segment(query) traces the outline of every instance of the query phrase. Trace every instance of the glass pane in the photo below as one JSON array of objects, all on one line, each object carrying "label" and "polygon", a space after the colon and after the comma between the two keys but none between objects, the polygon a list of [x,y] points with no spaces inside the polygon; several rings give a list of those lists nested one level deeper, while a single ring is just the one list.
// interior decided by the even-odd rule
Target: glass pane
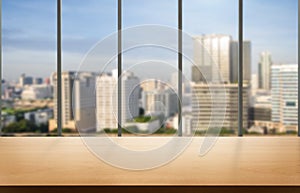
[{"label": "glass pane", "polygon": [[48,135],[49,119],[53,118],[53,87],[51,83],[51,75],[56,69],[56,1],[47,1],[33,0],[29,1],[7,0],[2,0],[2,6],[3,22],[2,26],[3,38],[3,63],[2,110],[2,130],[5,135],[23,136],[38,135]]},{"label": "glass pane", "polygon": [[249,106],[249,125],[246,133],[249,135],[278,135],[287,134],[296,135],[298,127],[298,119],[297,115],[298,109],[298,43],[298,0],[283,1],[277,0],[266,0],[262,1],[256,0],[244,0],[244,29],[245,39],[252,41],[252,54],[251,58],[252,62],[251,98]]},{"label": "glass pane", "polygon": [[[62,92],[62,127],[64,136],[74,136],[78,135],[78,131],[83,134],[85,133],[96,134],[97,121],[103,121],[102,117],[98,118],[96,98],[101,89],[98,85],[103,86],[100,80],[97,79],[100,74],[109,72],[117,66],[115,57],[117,53],[117,38],[116,34],[117,26],[117,1],[105,0],[88,0],[84,1],[78,0],[64,0],[62,3],[62,22],[63,28],[62,35],[63,53]],[[55,130],[56,126],[50,129]],[[106,88],[110,84],[105,84]]]},{"label": "glass pane", "polygon": [[151,1],[129,0],[123,0],[123,26],[124,30],[122,35],[123,53],[123,72],[122,79],[123,86],[122,91],[122,101],[125,101],[122,105],[123,112],[122,127],[124,127],[126,134],[157,136],[166,135],[176,135],[178,125],[171,124],[178,114],[178,97],[177,84],[178,78],[176,77],[177,71],[177,40],[178,36],[177,27],[177,0],[157,0]]},{"label": "glass pane", "polygon": [[[186,128],[187,132],[191,130],[196,131],[196,135],[205,135],[205,133],[224,136],[237,135],[238,125],[238,43],[238,0],[203,0],[201,1],[194,0],[190,1],[184,1],[183,8],[184,22],[183,29],[184,33],[188,33],[194,40],[184,39],[183,49],[185,54],[191,58],[191,61],[184,59],[184,64],[183,73],[189,77],[185,87],[184,97],[187,99],[186,104],[188,105],[185,112],[183,118],[192,121],[189,128]],[[247,109],[244,108],[244,125],[246,128],[247,120]],[[248,46],[245,55],[249,57],[252,48]],[[247,95],[245,91],[243,98],[247,102]],[[251,65],[246,57],[247,66]],[[244,77],[249,79],[249,75]],[[248,84],[244,83],[246,88]]]}]

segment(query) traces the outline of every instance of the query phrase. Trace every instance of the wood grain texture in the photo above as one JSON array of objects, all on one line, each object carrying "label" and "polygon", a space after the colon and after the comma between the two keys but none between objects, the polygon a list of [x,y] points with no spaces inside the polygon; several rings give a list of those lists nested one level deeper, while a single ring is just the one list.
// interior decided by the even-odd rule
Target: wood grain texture
[{"label": "wood grain texture", "polygon": [[[192,143],[181,155],[171,162],[159,168],[143,171],[132,171],[116,168],[109,165],[100,160],[93,154],[89,151],[80,138],[76,137],[44,137],[10,138],[2,137],[0,140],[0,185],[300,185],[300,139],[295,137],[246,137],[242,138],[230,137],[219,138],[215,145],[208,154],[202,157],[198,155],[199,149],[203,138],[194,138]],[[133,146],[148,147],[152,144],[157,144],[168,139],[167,137],[145,138],[124,137],[116,139],[123,145],[132,148]]]}]

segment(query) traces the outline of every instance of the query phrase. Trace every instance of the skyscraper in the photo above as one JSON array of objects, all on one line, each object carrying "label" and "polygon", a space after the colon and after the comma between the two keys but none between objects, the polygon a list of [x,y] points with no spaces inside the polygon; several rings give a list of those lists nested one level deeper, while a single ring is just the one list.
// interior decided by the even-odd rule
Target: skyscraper
[{"label": "skyscraper", "polygon": [[[72,90],[75,78],[75,72],[74,72],[68,71],[70,72],[62,72],[62,91],[61,89],[62,95],[62,118],[61,116],[62,122],[62,127],[65,128],[75,127],[73,120],[73,116],[72,99]],[[48,130],[56,129],[57,115],[57,72],[52,75],[54,94],[54,124],[53,128],[48,128],[50,129]],[[51,127],[52,124],[49,123],[49,127]]]},{"label": "skyscraper", "polygon": [[117,109],[116,104],[117,106],[117,100],[116,96],[114,97],[116,93],[117,85],[117,77],[112,76],[107,74],[101,74],[103,75],[97,77],[96,82],[96,103],[97,131],[101,131],[102,129],[109,128],[113,129],[118,127],[117,117],[118,113],[113,111]]},{"label": "skyscraper", "polygon": [[298,124],[298,82],[298,64],[283,64],[281,65],[272,65],[271,70],[271,84],[272,88],[271,92],[272,98],[272,121],[277,124],[274,124],[276,129],[279,129],[280,132],[289,131],[291,130],[296,131],[298,128],[297,124]]},{"label": "skyscraper", "polygon": [[271,68],[272,62],[271,55],[269,52],[265,51],[266,52],[262,52],[260,56],[260,61],[258,65],[258,86],[260,89],[269,90],[271,89]]},{"label": "skyscraper", "polygon": [[96,127],[96,112],[95,114],[96,96],[95,91],[96,81],[95,74],[90,72],[81,72],[79,73],[78,73],[75,80],[74,81],[73,91],[72,96],[74,101],[72,105],[74,114],[74,119],[77,129],[80,129],[82,132],[90,130],[94,130]]},{"label": "skyscraper", "polygon": [[[118,119],[117,84],[118,78],[115,69],[111,75],[107,74],[103,74],[98,77],[97,76],[96,95],[97,131],[100,131],[106,128],[113,129],[118,128]],[[135,76],[132,72],[124,72],[121,78],[122,78],[122,113],[121,115],[122,119],[120,123],[123,127],[127,121],[133,121],[131,120],[139,115],[139,95],[140,91],[139,82],[139,78]]]},{"label": "skyscraper", "polygon": [[[95,96],[96,95],[92,94],[95,87],[95,77],[93,73],[87,72],[81,72],[77,73],[69,71],[67,72],[62,72],[62,85],[61,89],[62,95],[62,127],[65,128],[76,129],[76,124],[79,129],[90,129],[95,128],[95,100]],[[54,120],[49,120],[49,130],[54,130],[57,126],[57,72],[52,75],[54,91]]]},{"label": "skyscraper", "polygon": [[[229,129],[237,130],[238,126],[238,83],[238,42],[232,40],[231,36],[227,35],[212,35],[200,36],[195,38],[194,54],[194,58],[196,65],[192,67],[192,79],[194,83],[192,85],[192,104],[193,128],[204,129],[208,128],[214,106],[212,100],[211,89],[215,90],[215,92],[225,92],[227,98],[217,99],[221,106],[226,106],[226,113],[224,118],[223,127]],[[251,41],[244,41],[243,44],[243,118],[243,128],[248,128],[248,116],[249,92],[251,80]],[[200,72],[195,68],[200,67]],[[217,78],[219,73],[222,78]],[[223,117],[219,117],[220,121]]]},{"label": "skyscraper", "polygon": [[[195,82],[204,81],[205,78],[209,82],[211,81],[220,82],[220,80],[227,83],[237,83],[238,79],[238,41],[233,41],[231,36],[227,35],[220,35],[212,34],[210,35],[196,36],[194,46],[194,60],[199,69],[200,69],[201,73],[194,66],[192,70],[192,80]],[[244,41],[243,46],[243,79],[245,83],[250,83],[251,79],[251,41]],[[221,76],[221,79],[218,76],[219,72]]]},{"label": "skyscraper", "polygon": [[[244,41],[243,44],[243,81],[246,83],[250,83],[251,81],[251,42],[249,41]],[[238,62],[238,42],[236,41],[232,41],[231,43],[230,58],[231,56],[230,75],[230,82],[233,83],[237,83],[238,81]]]},{"label": "skyscraper", "polygon": [[[209,35],[195,36],[194,51],[194,60],[197,66],[200,68],[201,72],[205,77],[206,81],[215,81],[219,82],[220,78],[219,73],[223,82],[230,82],[230,44],[232,40],[231,36],[228,35],[212,34]],[[193,73],[192,78],[194,82],[202,79],[198,71],[192,70]]]},{"label": "skyscraper", "polygon": [[133,118],[139,116],[139,104],[140,88],[139,84],[140,82],[139,78],[135,76],[132,72],[128,71],[124,71],[122,77],[122,124],[127,122],[128,121],[133,121]]}]

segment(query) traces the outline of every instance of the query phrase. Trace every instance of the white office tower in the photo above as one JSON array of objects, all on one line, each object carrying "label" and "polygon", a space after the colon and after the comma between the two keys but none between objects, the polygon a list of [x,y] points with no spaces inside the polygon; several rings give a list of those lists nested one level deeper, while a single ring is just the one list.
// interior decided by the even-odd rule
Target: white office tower
[{"label": "white office tower", "polygon": [[[211,34],[210,35],[196,36],[194,46],[194,60],[196,64],[200,69],[202,74],[205,75],[206,82],[207,81],[219,82],[220,78],[219,73],[221,74],[223,82],[230,82],[230,52],[231,36],[227,35]],[[197,70],[193,70],[194,75],[192,76],[192,80],[195,82],[201,81],[201,75],[197,74]]]},{"label": "white office tower", "polygon": [[271,55],[269,52],[265,51],[266,52],[262,52],[260,56],[260,61],[258,65],[258,86],[260,89],[269,90],[271,89],[271,66],[272,64]]},{"label": "white office tower", "polygon": [[[97,131],[100,131],[104,129],[116,129],[118,126],[118,92],[117,94],[118,86],[118,81],[115,69],[112,75],[107,74],[103,74],[98,77],[97,78],[96,101]],[[139,94],[140,90],[139,83],[139,79],[130,72],[124,72],[121,77],[122,81],[122,93],[121,97],[122,105],[122,111],[121,118],[122,116],[121,125],[123,126],[128,121],[133,121],[132,119],[139,116]]]},{"label": "white office tower", "polygon": [[298,95],[298,64],[283,64],[281,65],[272,65],[271,70],[271,86],[272,88],[271,92],[272,98],[272,120],[275,126],[274,127],[280,131],[278,132],[293,131],[297,131],[298,127],[298,99],[297,101]]},{"label": "white office tower", "polygon": [[117,86],[117,78],[113,76],[106,74],[101,74],[103,75],[97,77],[96,80],[96,114],[97,120],[96,118],[97,126],[97,131],[100,131],[106,128],[114,129],[118,127],[117,123],[118,125],[117,119],[118,113],[113,111],[118,108],[117,107],[113,107],[117,105],[117,98],[114,96],[116,92]]},{"label": "white office tower", "polygon": [[150,115],[155,115],[162,114],[166,117],[168,117],[172,115],[175,115],[178,111],[178,98],[176,93],[170,89],[166,89],[168,90],[156,90],[143,92],[142,95],[143,107],[145,111],[145,114]]}]

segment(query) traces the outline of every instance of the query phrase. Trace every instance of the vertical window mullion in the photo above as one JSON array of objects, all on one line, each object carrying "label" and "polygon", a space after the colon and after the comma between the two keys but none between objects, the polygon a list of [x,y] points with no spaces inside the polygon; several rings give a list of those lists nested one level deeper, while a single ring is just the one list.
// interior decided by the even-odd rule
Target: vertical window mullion
[{"label": "vertical window mullion", "polygon": [[243,0],[239,0],[239,16],[238,14],[239,20],[239,38],[238,42],[239,46],[238,57],[239,62],[238,69],[238,136],[243,136]]},{"label": "vertical window mullion", "polygon": [[1,106],[0,114],[1,118],[0,125],[0,137],[2,134],[2,0],[0,0],[0,10],[1,8],[0,15],[0,82],[1,80],[0,85],[1,89],[0,90],[0,97],[1,95],[0,102],[0,108]]},{"label": "vertical window mullion", "polygon": [[57,82],[56,80],[57,88],[57,128],[58,136],[61,136],[62,134],[62,93],[62,88],[61,84],[62,84],[61,76],[62,72],[61,73],[62,52],[61,29],[61,16],[62,12],[61,7],[62,3],[61,0],[57,0]]},{"label": "vertical window mullion", "polygon": [[299,103],[300,99],[299,94],[299,88],[300,82],[299,75],[300,67],[299,63],[300,59],[299,51],[300,41],[300,37],[299,33],[300,29],[299,22],[300,15],[299,11],[300,7],[299,0],[298,1],[298,137],[300,137],[299,119],[300,115],[299,110]]},{"label": "vertical window mullion", "polygon": [[178,136],[182,136],[182,0],[178,0],[178,108]]},{"label": "vertical window mullion", "polygon": [[122,0],[118,0],[118,105],[118,137],[121,137],[122,135],[122,83],[121,79],[122,71],[122,30]]}]

